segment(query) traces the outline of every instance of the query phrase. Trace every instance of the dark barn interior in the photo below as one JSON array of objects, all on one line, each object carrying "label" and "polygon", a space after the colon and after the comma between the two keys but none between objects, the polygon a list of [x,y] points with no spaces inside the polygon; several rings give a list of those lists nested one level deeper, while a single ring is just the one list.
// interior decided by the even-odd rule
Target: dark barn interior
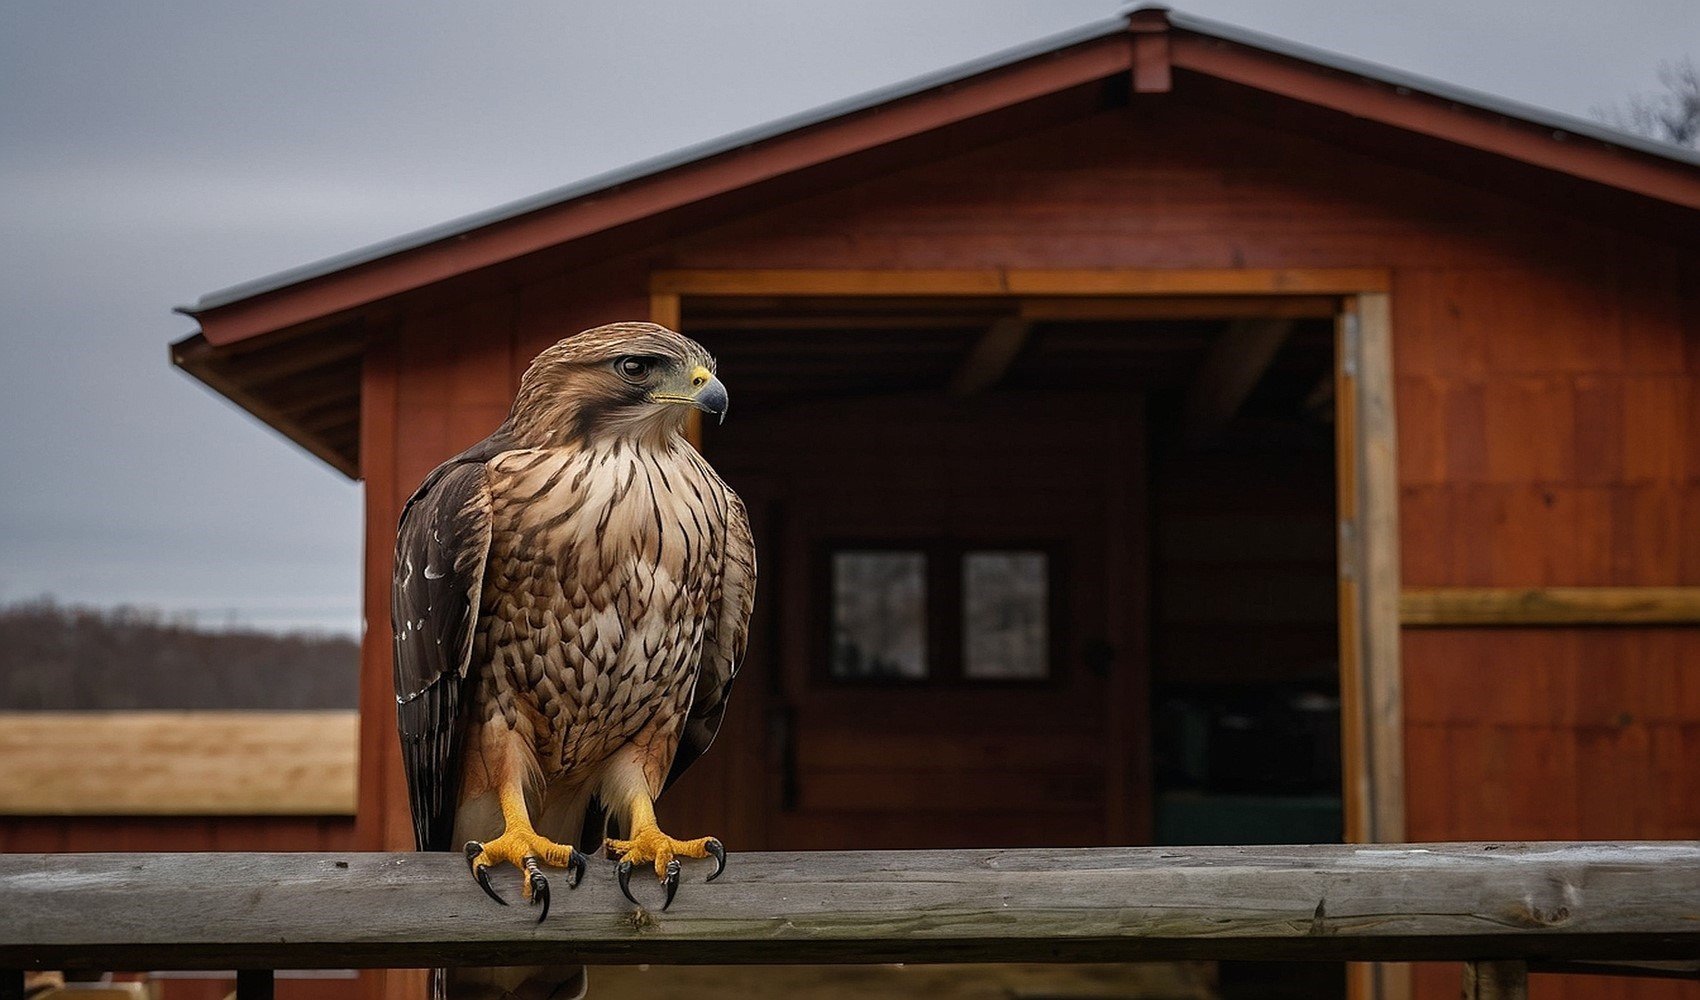
[{"label": "dark barn interior", "polygon": [[[716,298],[687,302],[682,324],[714,351],[735,396],[734,420],[706,430],[704,448],[751,505],[772,596],[743,683],[766,691],[770,760],[780,775],[763,823],[771,848],[922,847],[1334,841],[1341,839],[1335,563],[1333,302],[1187,299],[1067,303],[991,298]],[[870,617],[889,648],[871,652],[855,645],[857,616]],[[762,458],[777,449],[799,457],[780,473]],[[845,607],[834,583],[855,594],[884,593]]]}]

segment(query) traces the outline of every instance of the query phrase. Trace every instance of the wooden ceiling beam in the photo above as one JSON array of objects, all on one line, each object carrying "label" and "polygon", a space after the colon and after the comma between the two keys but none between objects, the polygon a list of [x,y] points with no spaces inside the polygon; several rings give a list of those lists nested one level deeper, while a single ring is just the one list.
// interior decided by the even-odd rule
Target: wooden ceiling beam
[{"label": "wooden ceiling beam", "polygon": [[1231,323],[1215,341],[1187,392],[1181,426],[1181,440],[1189,447],[1197,447],[1214,440],[1238,412],[1264,375],[1295,325],[1292,319],[1243,319]]},{"label": "wooden ceiling beam", "polygon": [[171,345],[171,359],[174,364],[256,416],[282,435],[352,479],[360,479],[358,453],[335,449],[280,410],[269,398],[263,398],[225,373],[211,357],[215,350],[202,336],[197,334]]},{"label": "wooden ceiling beam", "polygon": [[950,395],[959,398],[970,397],[991,388],[1004,377],[1030,335],[1033,323],[1019,317],[1004,317],[993,322],[970,350],[952,377],[949,386]]},{"label": "wooden ceiling beam", "polygon": [[691,332],[714,331],[738,332],[742,331],[897,330],[970,329],[982,327],[987,320],[970,314],[919,316],[915,315],[837,314],[787,314],[780,316],[692,316],[690,326]]},{"label": "wooden ceiling beam", "polygon": [[1255,318],[1331,318],[1339,311],[1339,299],[1333,296],[1200,296],[1049,298],[1024,298],[1019,303],[1019,316],[1036,321],[1061,322],[1086,322],[1132,320],[1169,320]]},{"label": "wooden ceiling beam", "polygon": [[259,386],[289,378],[319,368],[339,367],[353,371],[357,383],[359,359],[366,347],[365,338],[356,332],[352,335],[326,337],[314,342],[298,342],[282,345],[270,351],[232,357],[227,363],[233,375],[249,386]]}]

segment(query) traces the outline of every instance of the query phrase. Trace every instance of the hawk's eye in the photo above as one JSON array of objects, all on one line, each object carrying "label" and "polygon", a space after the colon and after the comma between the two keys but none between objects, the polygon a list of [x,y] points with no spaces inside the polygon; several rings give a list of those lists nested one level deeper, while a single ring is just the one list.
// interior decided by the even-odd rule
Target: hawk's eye
[{"label": "hawk's eye", "polygon": [[615,369],[625,380],[634,384],[639,384],[646,380],[654,368],[654,359],[640,356],[628,356],[618,359],[615,363]]}]

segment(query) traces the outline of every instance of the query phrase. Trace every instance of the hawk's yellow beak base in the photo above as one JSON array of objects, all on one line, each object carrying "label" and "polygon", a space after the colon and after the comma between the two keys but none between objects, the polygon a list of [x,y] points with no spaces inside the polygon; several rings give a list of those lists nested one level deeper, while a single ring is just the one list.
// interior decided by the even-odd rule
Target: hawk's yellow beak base
[{"label": "hawk's yellow beak base", "polygon": [[691,383],[693,390],[692,401],[702,411],[715,415],[718,421],[723,423],[729,401],[727,392],[723,384],[706,367],[698,366],[691,373]]},{"label": "hawk's yellow beak base", "polygon": [[655,401],[690,404],[707,413],[714,414],[722,423],[728,407],[728,395],[725,387],[712,372],[703,366],[697,366],[689,374],[687,387],[666,386],[649,397]]}]

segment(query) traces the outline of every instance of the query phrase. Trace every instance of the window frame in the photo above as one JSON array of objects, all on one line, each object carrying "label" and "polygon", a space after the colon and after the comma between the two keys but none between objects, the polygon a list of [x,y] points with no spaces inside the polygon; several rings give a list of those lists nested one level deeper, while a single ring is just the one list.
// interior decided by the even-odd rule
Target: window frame
[{"label": "window frame", "polygon": [[[805,673],[812,688],[827,690],[899,689],[906,690],[978,690],[1060,688],[1067,682],[1073,669],[1062,623],[1069,620],[1067,547],[1057,540],[1016,537],[849,537],[826,539],[814,546],[810,576],[814,586],[808,600],[812,623],[809,653],[811,661]],[[925,559],[926,632],[923,658],[928,671],[923,678],[885,677],[838,677],[832,672],[834,592],[833,556],[843,552],[915,552]],[[1047,560],[1046,632],[1047,672],[1041,677],[977,678],[966,676],[964,557],[975,552],[1040,552]]]}]

